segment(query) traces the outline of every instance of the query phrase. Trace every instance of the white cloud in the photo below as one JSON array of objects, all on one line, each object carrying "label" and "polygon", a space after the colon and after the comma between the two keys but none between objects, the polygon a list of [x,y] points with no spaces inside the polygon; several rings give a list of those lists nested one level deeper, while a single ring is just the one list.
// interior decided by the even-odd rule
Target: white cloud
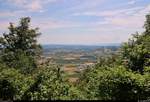
[{"label": "white cloud", "polygon": [[108,43],[119,43],[123,41],[127,41],[128,37],[129,39],[130,33],[132,31],[128,31],[128,33],[125,29],[125,32],[122,32],[123,29],[121,29],[115,30],[110,27],[110,29],[108,26],[107,30],[105,27],[104,29],[98,28],[94,30],[91,30],[91,28],[82,32],[75,32],[63,31],[65,30],[58,31],[61,33],[53,34],[47,34],[43,35],[39,38],[39,42],[45,44],[65,44],[63,43],[70,44],[91,44]]},{"label": "white cloud", "polygon": [[48,18],[45,18],[45,20],[43,19],[33,19],[32,21],[32,25],[36,27],[40,27],[40,28],[42,31],[47,30],[54,29],[69,28],[78,27],[82,26],[82,24],[74,22],[69,21],[57,20],[52,19]]},{"label": "white cloud", "polygon": [[[150,9],[150,5],[145,6],[147,7],[136,7],[124,9],[116,10],[110,10],[99,12],[101,11],[97,12],[93,12],[95,11],[91,12],[93,11],[87,12],[75,13],[72,15],[77,16],[83,16],[81,15],[90,16],[94,16],[103,17],[104,19],[103,23],[104,22],[106,22],[101,24],[106,24],[116,26],[121,26],[127,28],[127,27],[130,28],[132,27],[133,29],[136,28],[142,28],[143,24],[144,24],[145,16],[148,12],[149,14]],[[97,25],[97,22],[96,23]]]},{"label": "white cloud", "polygon": [[[55,22],[51,21],[43,23],[43,24],[39,26],[43,27],[42,26],[47,29],[51,29],[60,28],[69,29],[67,28],[72,27],[73,28],[78,27],[84,31],[80,32],[73,31],[77,29],[75,29],[72,31],[67,30],[67,32],[59,31],[62,33],[58,35],[43,35],[40,39],[39,41],[43,43],[54,43],[52,42],[59,43],[64,43],[62,42],[71,43],[85,44],[98,43],[110,43],[114,42],[115,44],[116,42],[118,43],[122,42],[127,41],[128,38],[132,36],[130,35],[134,33],[137,31],[141,32],[143,30],[142,28],[144,23],[145,17],[145,16],[150,10],[150,5],[145,6],[147,7],[137,7],[125,9],[117,10],[105,11],[101,12],[98,16],[100,16],[104,17],[104,21],[98,21],[91,23],[84,24],[80,23],[70,22],[65,22],[59,21],[61,22]],[[99,14],[97,13],[96,13],[94,14]]]},{"label": "white cloud", "polygon": [[11,18],[9,17],[15,17],[15,18],[22,15],[22,14],[26,14],[27,13],[23,10],[18,10],[16,11],[1,11],[0,14],[0,18],[9,18],[7,17]]},{"label": "white cloud", "polygon": [[15,16],[15,14],[11,12],[5,12],[7,11],[3,12],[0,12],[0,17],[6,17]]},{"label": "white cloud", "polygon": [[102,3],[108,1],[106,0],[76,0],[77,3],[78,1],[77,5],[72,6],[74,7],[69,8],[69,10],[84,10],[85,8],[85,10],[94,8],[95,7],[100,6]]},{"label": "white cloud", "polygon": [[127,3],[127,4],[132,5],[136,3],[136,0],[132,0]]},{"label": "white cloud", "polygon": [[31,11],[35,11],[43,9],[42,8],[42,6],[40,2],[38,1],[33,1],[32,3],[27,5],[26,8],[30,9]]},{"label": "white cloud", "polygon": [[150,5],[148,5],[148,6],[137,11],[133,13],[130,14],[132,15],[127,15],[119,14],[120,16],[107,17],[104,19],[114,25],[122,26],[130,28],[132,27],[133,28],[142,28],[142,27],[144,24],[145,19],[145,15],[149,13],[150,9]]},{"label": "white cloud", "polygon": [[27,11],[33,11],[31,12],[38,11],[36,12],[40,11],[38,12],[44,11],[44,5],[50,3],[58,1],[56,0],[7,0],[9,4],[13,5],[20,8],[27,9]]},{"label": "white cloud", "polygon": [[117,10],[113,10],[99,11],[94,12],[96,11],[81,12],[72,14],[75,16],[83,16],[81,15],[90,16],[107,16],[105,17],[112,16],[118,16],[118,14],[121,15],[119,14],[124,15],[125,15],[129,14],[127,15],[135,13],[136,11],[141,9],[144,7],[135,7],[133,8],[123,9]]}]

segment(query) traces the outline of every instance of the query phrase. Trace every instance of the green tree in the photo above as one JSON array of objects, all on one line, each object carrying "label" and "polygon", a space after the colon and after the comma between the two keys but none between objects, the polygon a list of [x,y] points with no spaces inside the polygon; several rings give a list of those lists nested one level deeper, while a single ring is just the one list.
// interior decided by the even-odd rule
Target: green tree
[{"label": "green tree", "polygon": [[146,21],[144,26],[146,31],[141,34],[137,33],[133,35],[133,36],[128,42],[123,44],[122,49],[122,56],[125,66],[126,66],[134,71],[138,71],[142,74],[144,72],[144,68],[145,66],[149,66],[150,64],[150,15],[149,13],[146,17]]},{"label": "green tree", "polygon": [[37,44],[37,40],[35,39],[41,34],[38,32],[38,28],[33,29],[31,28],[30,27],[30,18],[28,17],[24,17],[26,18],[21,18],[21,19],[18,26],[16,26],[12,23],[11,22],[9,28],[9,32],[8,34],[4,33],[2,37],[0,37],[0,50],[1,56],[0,56],[3,62],[10,67],[22,69],[25,71],[24,68],[27,68],[27,70],[30,69],[30,70],[36,67],[35,57],[40,54],[41,50],[41,46]]}]

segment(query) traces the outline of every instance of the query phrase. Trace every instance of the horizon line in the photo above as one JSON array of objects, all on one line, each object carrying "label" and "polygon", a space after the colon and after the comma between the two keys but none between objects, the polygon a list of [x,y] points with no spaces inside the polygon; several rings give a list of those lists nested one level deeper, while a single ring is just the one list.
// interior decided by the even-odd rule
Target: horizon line
[{"label": "horizon line", "polygon": [[92,44],[65,44],[57,43],[55,44],[41,44],[42,46],[45,45],[74,45],[77,46],[75,45],[84,46],[119,46],[123,43],[106,43]]}]

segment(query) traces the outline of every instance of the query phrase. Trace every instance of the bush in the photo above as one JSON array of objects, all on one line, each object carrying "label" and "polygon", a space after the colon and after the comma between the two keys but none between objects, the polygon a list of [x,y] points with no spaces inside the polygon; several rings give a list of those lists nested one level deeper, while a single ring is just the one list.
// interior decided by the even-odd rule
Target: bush
[{"label": "bush", "polygon": [[150,75],[148,74],[143,75],[136,73],[130,72],[132,71],[128,71],[123,67],[119,67],[119,66],[116,68],[100,68],[94,69],[85,74],[84,79],[82,78],[80,86],[86,86],[81,88],[86,92],[88,100],[89,99],[93,99],[108,100],[144,100],[148,99],[150,92]]},{"label": "bush", "polygon": [[7,68],[5,69],[1,69],[0,74],[0,98],[4,100],[9,100],[7,99],[16,100],[20,100],[24,93],[29,87],[32,82],[33,84],[33,79],[30,77],[25,76],[21,74],[18,70],[11,68],[12,69],[8,68]]},{"label": "bush", "polygon": [[40,69],[37,73],[35,77],[35,80],[34,84],[32,84],[25,94],[23,98],[23,99],[28,100],[62,100],[66,99],[68,100],[79,99],[80,97],[78,93],[79,91],[75,88],[73,88],[73,86],[69,84],[67,80],[65,78],[63,72],[60,70],[61,69],[54,66],[52,66],[50,67],[40,68]]}]

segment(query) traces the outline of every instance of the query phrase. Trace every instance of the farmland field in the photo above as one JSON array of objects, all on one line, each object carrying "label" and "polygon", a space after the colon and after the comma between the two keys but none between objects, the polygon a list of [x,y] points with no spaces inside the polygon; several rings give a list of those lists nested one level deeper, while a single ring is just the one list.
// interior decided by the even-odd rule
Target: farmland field
[{"label": "farmland field", "polygon": [[50,59],[51,63],[55,64],[60,65],[63,70],[69,78],[70,81],[73,82],[77,80],[80,72],[81,71],[88,67],[93,65],[98,61],[99,57],[105,57],[116,53],[119,47],[119,43],[118,45],[96,46],[90,46],[72,45],[47,45],[43,46],[44,52],[43,51],[43,56]]}]

